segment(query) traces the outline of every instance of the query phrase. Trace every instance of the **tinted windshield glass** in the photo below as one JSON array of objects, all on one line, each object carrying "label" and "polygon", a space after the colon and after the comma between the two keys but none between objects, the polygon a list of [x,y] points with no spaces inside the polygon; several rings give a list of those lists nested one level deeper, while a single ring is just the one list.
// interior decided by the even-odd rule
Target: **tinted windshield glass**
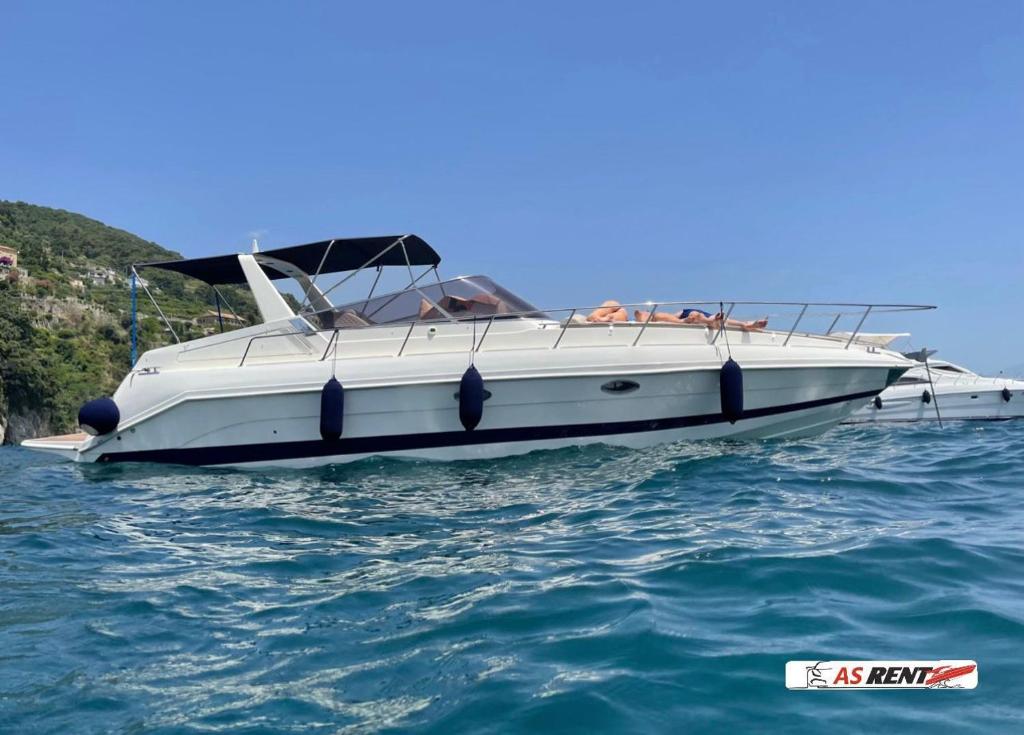
[{"label": "tinted windshield glass", "polygon": [[510,315],[534,318],[550,318],[533,305],[484,276],[473,276],[420,286],[418,290],[408,290],[354,302],[315,314],[311,318],[320,328],[353,327],[419,320],[447,319],[449,315],[457,319]]},{"label": "tinted windshield glass", "polygon": [[926,379],[915,377],[900,377],[896,382],[897,385],[927,384],[930,382]]}]

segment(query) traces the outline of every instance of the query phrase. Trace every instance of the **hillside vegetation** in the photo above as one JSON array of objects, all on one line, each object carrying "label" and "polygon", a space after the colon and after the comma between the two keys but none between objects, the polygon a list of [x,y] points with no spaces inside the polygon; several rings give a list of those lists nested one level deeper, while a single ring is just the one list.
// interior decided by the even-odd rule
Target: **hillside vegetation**
[{"label": "hillside vegetation", "polygon": [[[178,253],[76,213],[18,202],[0,201],[0,245],[18,250],[17,269],[0,268],[0,440],[11,444],[33,435],[74,431],[78,407],[87,399],[110,394],[130,367],[130,296],[128,269],[132,263],[180,258]],[[203,335],[203,328],[193,320],[214,307],[214,291],[201,282],[164,271],[144,270],[142,274],[182,341]],[[140,287],[139,292],[139,352],[173,340]],[[252,323],[257,312],[246,290],[220,289],[239,315]]]}]

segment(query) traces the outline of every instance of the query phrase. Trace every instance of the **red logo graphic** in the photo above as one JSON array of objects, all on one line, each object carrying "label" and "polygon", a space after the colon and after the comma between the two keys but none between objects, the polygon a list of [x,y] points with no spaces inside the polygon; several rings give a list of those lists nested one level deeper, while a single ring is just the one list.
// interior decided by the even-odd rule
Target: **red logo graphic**
[{"label": "red logo graphic", "polygon": [[977,662],[969,660],[943,660],[921,661],[898,660],[876,661],[822,661],[789,661],[786,666],[786,686],[791,689],[880,689],[887,688],[936,689],[975,689],[978,683]]},{"label": "red logo graphic", "polygon": [[976,670],[977,666],[973,664],[957,667],[941,666],[932,670],[930,676],[925,682],[925,686],[947,686],[942,682],[947,682],[952,679],[969,674]]}]

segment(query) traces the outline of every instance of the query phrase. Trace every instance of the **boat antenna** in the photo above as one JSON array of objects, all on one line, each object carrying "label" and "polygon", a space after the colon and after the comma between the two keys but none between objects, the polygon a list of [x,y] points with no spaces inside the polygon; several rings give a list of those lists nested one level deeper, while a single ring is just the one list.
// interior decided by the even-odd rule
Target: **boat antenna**
[{"label": "boat antenna", "polygon": [[926,370],[932,398],[934,405],[936,414],[940,429],[943,428],[938,399],[933,383],[928,360],[928,350],[923,348],[923,360]]},{"label": "boat antenna", "polygon": [[252,254],[256,254],[260,252],[259,243],[257,238],[253,238],[252,243]]}]

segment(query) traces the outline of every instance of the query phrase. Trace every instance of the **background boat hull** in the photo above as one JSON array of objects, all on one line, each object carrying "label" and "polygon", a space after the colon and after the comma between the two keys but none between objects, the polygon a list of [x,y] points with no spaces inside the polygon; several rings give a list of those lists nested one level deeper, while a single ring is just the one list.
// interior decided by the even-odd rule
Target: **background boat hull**
[{"label": "background boat hull", "polygon": [[1008,403],[1003,397],[1001,387],[983,387],[975,390],[943,392],[937,388],[937,398],[926,404],[922,399],[923,389],[912,390],[891,388],[881,394],[882,408],[877,409],[872,401],[866,401],[845,423],[869,423],[902,422],[937,420],[940,413],[942,420],[1005,420],[1024,417],[1024,391],[1016,390]]}]

